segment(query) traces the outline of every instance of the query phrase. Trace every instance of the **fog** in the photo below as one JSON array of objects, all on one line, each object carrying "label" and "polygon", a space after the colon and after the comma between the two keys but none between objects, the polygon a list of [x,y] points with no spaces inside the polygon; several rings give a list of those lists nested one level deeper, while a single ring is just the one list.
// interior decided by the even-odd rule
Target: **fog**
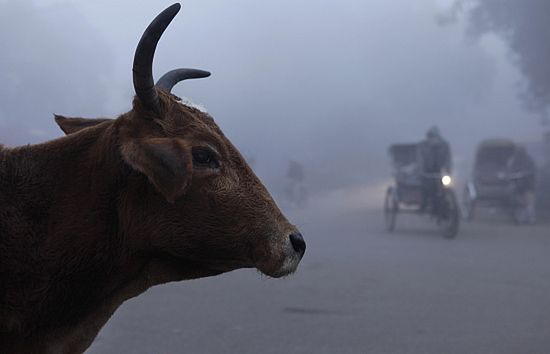
[{"label": "fog", "polygon": [[[280,203],[312,224],[321,217],[316,211],[360,212],[381,209],[385,186],[392,182],[387,147],[394,143],[420,141],[431,126],[437,125],[451,146],[456,174],[461,186],[469,178],[475,150],[483,139],[500,137],[539,147],[548,128],[546,114],[550,101],[549,47],[545,35],[549,26],[550,7],[545,1],[361,0],[325,1],[185,0],[181,11],[160,40],[155,56],[154,71],[155,78],[176,67],[191,67],[212,71],[211,78],[182,82],[172,91],[206,107],[227,136],[241,150]],[[133,95],[131,68],[135,46],[150,20],[173,1],[0,0],[0,143],[11,146],[42,142],[63,135],[53,120],[53,113],[87,117],[116,117],[130,109]],[[296,163],[304,167],[299,181],[306,186],[309,203],[289,203],[288,198],[289,167]],[[365,231],[361,218],[353,219],[353,230]],[[507,222],[491,214],[488,219],[499,225]],[[546,156],[537,154],[537,162],[542,165]],[[546,226],[536,226],[541,234]],[[319,243],[329,248],[332,242]]]},{"label": "fog", "polygon": [[[261,2],[246,1],[226,2],[220,1],[184,1],[182,11],[160,42],[155,61],[155,77],[175,67],[194,67],[211,70],[212,78],[179,84],[175,92],[205,106],[226,133],[247,156],[254,157],[258,173],[270,184],[281,179],[290,158],[304,163],[311,188],[317,191],[364,183],[367,179],[387,177],[386,147],[393,142],[420,140],[429,126],[437,124],[451,143],[457,161],[470,158],[478,141],[489,136],[507,136],[524,142],[540,139],[540,122],[536,115],[526,110],[518,98],[518,87],[523,81],[521,73],[510,58],[506,44],[499,36],[488,34],[476,40],[466,35],[468,22],[459,18],[454,25],[442,26],[437,19],[452,10],[442,1],[402,2],[375,1]],[[5,1],[1,3],[3,55],[1,59],[3,87],[1,117],[3,143],[11,145],[43,141],[60,135],[51,118],[53,112],[67,115],[115,117],[129,109],[132,95],[131,66],[135,46],[147,21],[165,5],[149,2],[119,2],[113,7],[108,1]]]},{"label": "fog", "polygon": [[547,123],[546,113],[550,102],[550,71],[546,63],[550,50],[550,45],[545,41],[541,39],[541,34],[547,31],[550,25],[548,21],[548,12],[550,8],[550,4],[544,1],[533,0],[522,2],[513,0],[497,1],[493,0],[483,1],[462,0],[455,2],[449,18],[459,15],[466,15],[468,22],[468,29],[471,35],[480,36],[490,33],[495,33],[504,40],[509,48],[511,60],[519,69],[525,79],[521,84],[521,95],[526,107],[531,110],[540,113],[543,121]]}]

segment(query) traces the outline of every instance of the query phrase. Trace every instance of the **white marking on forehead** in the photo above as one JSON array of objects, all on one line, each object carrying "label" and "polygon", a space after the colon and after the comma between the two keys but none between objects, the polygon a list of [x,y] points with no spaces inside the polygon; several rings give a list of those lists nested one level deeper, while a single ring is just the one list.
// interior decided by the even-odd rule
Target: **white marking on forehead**
[{"label": "white marking on forehead", "polygon": [[189,98],[185,97],[181,97],[181,100],[178,102],[181,104],[188,107],[196,109],[204,113],[208,113],[205,107],[199,104],[193,103]]}]

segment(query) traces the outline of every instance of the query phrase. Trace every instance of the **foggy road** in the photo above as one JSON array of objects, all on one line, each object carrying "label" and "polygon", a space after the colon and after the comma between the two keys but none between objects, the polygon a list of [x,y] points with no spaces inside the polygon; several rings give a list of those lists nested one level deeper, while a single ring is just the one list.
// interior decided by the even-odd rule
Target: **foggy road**
[{"label": "foggy road", "polygon": [[[475,179],[479,144],[491,140],[509,140],[528,150],[539,169],[538,182],[515,180],[513,189],[536,184],[544,212],[550,214],[550,44],[545,35],[550,29],[550,1],[531,0],[325,1],[264,1],[187,0],[160,43],[152,72],[156,77],[176,67],[196,67],[213,73],[208,80],[187,80],[171,92],[206,108],[233,146],[237,147],[275,199],[297,206],[310,197],[307,209],[281,208],[303,233],[308,247],[296,274],[283,279],[270,279],[254,270],[239,270],[216,277],[158,286],[121,306],[86,353],[219,353],[258,354],[292,353],[550,354],[550,223],[518,227],[504,217],[489,213],[471,223],[463,223],[456,240],[443,239],[430,221],[413,216],[399,217],[395,234],[384,231],[381,199],[392,178],[393,165],[387,150],[391,144],[420,142],[431,127],[437,127],[452,149],[452,178],[461,183]],[[104,269],[131,269],[102,250],[135,249],[135,243],[151,245],[155,254],[167,254],[151,243],[135,237],[115,244],[102,233],[88,239],[87,231],[106,230],[129,236],[114,208],[134,180],[110,179],[118,173],[100,164],[113,163],[115,168],[137,167],[128,160],[126,129],[107,129],[112,139],[67,138],[45,155],[22,154],[38,147],[24,147],[11,159],[0,153],[0,182],[7,181],[0,197],[17,222],[0,223],[0,236],[28,221],[31,237],[0,244],[0,257],[14,269],[0,267],[0,298],[0,314],[9,313],[3,331],[10,334],[26,328],[19,316],[47,333],[47,326],[58,327],[93,300],[78,302],[88,288],[109,289],[126,274],[104,274]],[[49,141],[63,136],[50,113],[79,117],[116,117],[125,112],[137,113],[142,105],[134,100],[133,57],[144,28],[161,10],[175,1],[0,0],[0,149]],[[194,129],[165,129],[166,123],[182,123],[157,113],[154,136],[165,130],[168,138],[189,140],[188,148],[201,150],[210,138],[219,138],[217,130],[196,136]],[[229,205],[209,197],[196,204],[197,215],[211,211],[213,206]],[[85,195],[111,198],[91,208]],[[144,210],[156,204],[128,203],[129,210]],[[147,197],[159,187],[149,183],[139,190]],[[12,211],[12,204],[28,204],[22,216]],[[125,121],[150,125],[142,120],[124,118],[113,126],[122,127]],[[204,230],[195,222],[176,229]],[[110,193],[95,193],[102,180]],[[117,151],[115,160],[96,153]],[[26,169],[11,168],[20,157]],[[192,237],[197,249],[202,249],[202,238]],[[113,214],[96,224],[95,216]],[[109,143],[112,148],[84,149]],[[67,173],[54,167],[58,162],[67,168]],[[503,171],[492,167],[500,181]],[[27,167],[37,179],[26,176]],[[76,208],[68,207],[74,195]],[[175,226],[156,220],[156,225]]]},{"label": "foggy road", "polygon": [[324,212],[320,215],[310,210],[308,214],[296,212],[290,215],[300,226],[308,243],[306,254],[297,274],[281,280],[269,279],[252,270],[242,270],[216,277],[157,287],[123,305],[103,330],[87,353],[412,353],[547,353],[550,348],[550,239],[549,225],[519,227],[502,218],[465,223],[457,239],[450,241],[439,236],[430,222],[410,216],[399,220],[396,233],[390,235],[384,231],[381,212],[360,210],[342,214]]}]

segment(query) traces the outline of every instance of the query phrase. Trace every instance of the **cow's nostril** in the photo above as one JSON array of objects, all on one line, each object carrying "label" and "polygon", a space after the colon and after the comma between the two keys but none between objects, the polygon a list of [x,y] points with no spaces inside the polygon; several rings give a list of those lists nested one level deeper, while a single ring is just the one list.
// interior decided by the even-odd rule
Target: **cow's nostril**
[{"label": "cow's nostril", "polygon": [[306,248],[306,244],[300,232],[294,232],[289,235],[289,237],[292,245],[295,251],[301,255],[302,256],[305,252]]}]

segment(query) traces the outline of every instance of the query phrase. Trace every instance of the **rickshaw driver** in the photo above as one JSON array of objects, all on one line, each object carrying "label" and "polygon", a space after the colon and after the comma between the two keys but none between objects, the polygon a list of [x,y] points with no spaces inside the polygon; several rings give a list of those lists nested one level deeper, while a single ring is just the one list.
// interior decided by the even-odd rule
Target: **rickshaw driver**
[{"label": "rickshaw driver", "polygon": [[439,180],[432,176],[437,175],[450,174],[452,165],[450,147],[448,143],[442,136],[437,126],[434,126],[427,131],[426,135],[426,139],[419,144],[422,161],[422,201],[420,209],[423,212],[429,204],[433,210],[436,210],[437,196],[436,196]]}]

